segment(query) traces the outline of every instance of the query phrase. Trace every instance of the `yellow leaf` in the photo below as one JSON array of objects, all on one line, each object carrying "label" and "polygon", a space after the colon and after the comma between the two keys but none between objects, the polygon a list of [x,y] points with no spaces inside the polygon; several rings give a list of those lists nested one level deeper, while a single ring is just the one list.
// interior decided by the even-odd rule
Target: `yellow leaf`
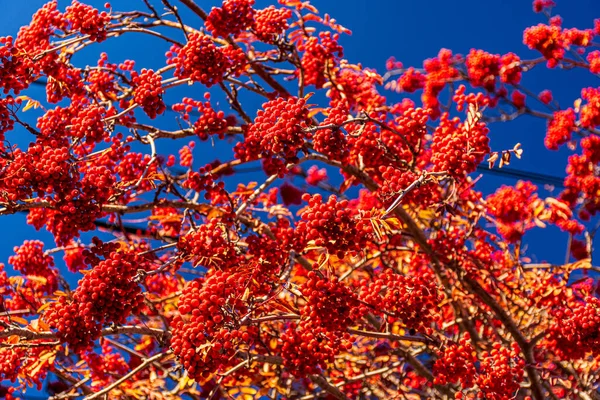
[{"label": "yellow leaf", "polygon": [[22,108],[23,113],[32,108],[36,109],[41,106],[39,102],[32,99],[28,99],[27,103],[23,109]]},{"label": "yellow leaf", "polygon": [[27,279],[28,279],[31,281],[39,283],[43,285],[44,285],[47,283],[47,279],[43,277],[32,275],[27,275]]},{"label": "yellow leaf", "polygon": [[48,302],[42,305],[42,306],[38,308],[37,313],[40,313],[46,309],[53,303],[50,302]]},{"label": "yellow leaf", "polygon": [[253,395],[257,393],[257,390],[255,388],[251,387],[244,387],[240,388],[241,392],[245,394],[249,394]]},{"label": "yellow leaf", "polygon": [[20,337],[17,335],[12,335],[10,336],[9,336],[5,342],[5,343],[10,344],[18,344],[20,341]]},{"label": "yellow leaf", "polygon": [[12,316],[10,317],[11,321],[19,323],[23,325],[28,325],[29,323],[27,320],[21,317],[16,316]]}]

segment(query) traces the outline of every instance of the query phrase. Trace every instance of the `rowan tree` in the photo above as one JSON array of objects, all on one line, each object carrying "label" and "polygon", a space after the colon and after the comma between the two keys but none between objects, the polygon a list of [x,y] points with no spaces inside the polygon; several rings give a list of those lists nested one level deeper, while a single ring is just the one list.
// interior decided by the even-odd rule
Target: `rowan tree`
[{"label": "rowan tree", "polygon": [[[531,26],[523,31],[523,45],[503,55],[476,48],[464,56],[444,48],[421,65],[407,66],[391,58],[382,72],[345,58],[340,39],[350,31],[306,1],[283,0],[261,9],[251,0],[226,0],[210,10],[194,0],[143,0],[124,10],[72,1],[68,6],[49,1],[14,36],[0,37],[0,215],[20,213],[33,228],[51,233],[54,243],[33,237],[16,248],[0,267],[0,391],[5,398],[22,398],[40,391],[54,399],[78,398],[153,399],[199,398],[346,399],[600,399],[600,308],[592,249],[600,202],[600,90],[593,76],[600,74],[599,19],[582,28],[564,26],[552,0],[534,0]],[[518,142],[508,149],[494,147],[494,128],[528,116],[546,121],[547,131],[535,133],[550,151],[570,151],[562,189],[550,194],[525,179],[484,195],[476,170],[483,165],[495,171],[528,154]],[[546,68],[560,74],[575,68],[589,75],[590,87],[582,87],[578,99],[554,99],[551,86],[537,95],[521,84],[528,74]],[[553,225],[568,234],[570,256],[563,265],[532,263],[526,248],[529,232]],[[111,57],[110,42],[132,35],[147,35],[159,69]],[[96,53],[96,65],[82,65],[78,55]],[[45,86],[45,96],[33,96],[33,87]]]}]

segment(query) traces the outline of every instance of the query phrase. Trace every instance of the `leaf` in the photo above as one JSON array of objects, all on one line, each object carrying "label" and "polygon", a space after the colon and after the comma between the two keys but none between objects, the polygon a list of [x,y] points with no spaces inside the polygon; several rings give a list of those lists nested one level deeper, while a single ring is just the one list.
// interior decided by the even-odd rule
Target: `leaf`
[{"label": "leaf", "polygon": [[10,319],[11,321],[19,323],[23,325],[28,325],[29,323],[27,320],[21,317],[15,316],[10,316]]},{"label": "leaf", "polygon": [[40,107],[40,103],[38,101],[31,99],[29,99],[26,104],[22,111],[25,112],[32,108],[36,109]]}]

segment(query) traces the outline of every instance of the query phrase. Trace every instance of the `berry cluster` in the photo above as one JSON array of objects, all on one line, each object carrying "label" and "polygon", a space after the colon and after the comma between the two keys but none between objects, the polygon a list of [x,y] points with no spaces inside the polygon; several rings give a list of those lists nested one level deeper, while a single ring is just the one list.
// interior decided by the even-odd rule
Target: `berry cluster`
[{"label": "berry cluster", "polygon": [[582,99],[586,100],[586,103],[581,107],[580,114],[580,123],[582,127],[587,128],[594,128],[600,125],[600,88],[590,88],[592,87],[582,89],[581,94]]},{"label": "berry cluster", "polygon": [[[417,181],[419,177],[414,173],[409,170],[402,170],[389,166],[380,166],[379,171],[384,181],[379,188],[379,194],[381,199],[386,203],[390,204],[410,186],[413,182]],[[435,203],[439,198],[438,192],[434,183],[430,182],[415,188],[406,194],[403,199],[403,202],[409,204],[418,204],[425,206]]]},{"label": "berry cluster", "polygon": [[107,32],[106,28],[110,21],[111,17],[106,11],[100,12],[92,6],[78,2],[77,0],[73,0],[71,5],[66,8],[64,16],[71,26],[71,29],[79,32],[83,35],[89,35],[89,40],[100,42],[105,40],[107,36]]},{"label": "berry cluster", "polygon": [[384,313],[400,320],[410,329],[418,329],[430,334],[432,331],[431,324],[437,321],[440,317],[440,303],[443,299],[443,294],[436,285],[434,276],[430,273],[424,273],[420,276],[407,277],[387,270],[370,280],[362,280],[360,284],[361,288],[360,299],[373,307],[376,313]]},{"label": "berry cluster", "polygon": [[386,102],[386,98],[379,93],[377,89],[381,83],[382,77],[373,70],[369,69],[363,69],[360,66],[348,64],[342,59],[340,67],[335,69],[336,74],[334,79],[335,83],[327,93],[331,100],[329,104],[333,107],[340,107],[357,112],[364,111],[378,110],[382,108]]},{"label": "berry cluster", "polygon": [[202,140],[207,140],[210,135],[218,135],[220,139],[223,139],[226,132],[228,124],[223,111],[215,111],[210,104],[210,94],[206,92],[205,97],[206,101],[204,102],[187,98],[183,98],[181,103],[173,104],[173,110],[182,114],[184,120],[189,121],[190,117],[189,113],[196,111],[200,116],[193,124],[193,132]]},{"label": "berry cluster", "polygon": [[215,45],[209,36],[194,32],[189,35],[189,39],[185,46],[181,48],[174,45],[167,54],[168,64],[174,64],[176,68],[174,73],[177,78],[188,78],[195,82],[199,82],[209,87],[223,81],[225,75],[231,66],[230,61],[220,48]]},{"label": "berry cluster", "polygon": [[326,156],[331,160],[335,160],[345,162],[348,155],[348,144],[345,136],[339,127],[347,120],[348,112],[346,108],[339,105],[328,110],[327,116],[321,125],[330,125],[330,124],[338,126],[337,128],[329,129],[319,129],[312,134],[313,144],[314,149]]},{"label": "berry cluster", "polygon": [[500,58],[500,63],[501,67],[499,72],[501,81],[507,84],[516,85],[520,83],[522,75],[522,71],[521,60],[519,56],[513,53],[507,53]]},{"label": "berry cluster", "polygon": [[26,276],[42,278],[46,283],[39,285],[41,290],[47,294],[53,293],[58,288],[58,272],[54,267],[54,259],[43,251],[43,242],[35,240],[30,241],[26,241],[20,246],[14,248],[15,255],[9,257],[8,261],[13,267],[17,271]]},{"label": "berry cluster", "polygon": [[198,380],[205,379],[217,372],[223,372],[229,367],[239,363],[235,356],[240,347],[252,343],[257,333],[253,326],[239,327],[237,318],[245,314],[247,310],[240,298],[243,292],[245,277],[239,273],[214,270],[204,280],[196,279],[187,285],[179,299],[178,307],[180,314],[174,318],[172,323],[173,329],[171,343],[171,347],[188,373],[191,378]]},{"label": "berry cluster", "polygon": [[[4,141],[4,133],[5,133],[13,129],[14,125],[14,121],[11,117],[9,109],[15,102],[14,98],[11,96],[4,98],[0,98],[0,143]],[[2,149],[3,144],[1,144],[0,149]]]},{"label": "berry cluster", "polygon": [[499,67],[500,56],[489,53],[485,51],[472,49],[470,53],[467,55],[465,64],[466,64],[468,76],[471,84],[475,87],[482,87],[491,92],[495,91],[496,79],[500,72],[500,65]]},{"label": "berry cluster", "polygon": [[150,119],[154,119],[159,114],[161,114],[167,109],[162,97],[164,90],[161,83],[162,79],[161,75],[156,73],[150,69],[142,69],[140,73],[132,73],[132,81],[134,89],[134,99],[135,103],[141,106]]},{"label": "berry cluster", "polygon": [[356,320],[366,313],[366,306],[362,305],[356,296],[351,292],[350,288],[333,276],[328,279],[313,270],[308,273],[307,277],[307,281],[300,286],[300,291],[304,296],[307,302],[300,310],[303,318],[306,318],[309,324],[315,327],[321,327],[331,331],[339,330],[343,331]]},{"label": "berry cluster", "polygon": [[488,134],[489,130],[484,122],[466,120],[463,124],[458,117],[450,118],[448,114],[444,113],[441,117],[439,125],[435,130],[431,146],[432,152],[431,161],[434,166],[434,171],[445,171],[449,174],[458,179],[463,179],[468,174],[476,170],[477,165],[481,163],[490,151]]},{"label": "berry cluster", "polygon": [[591,351],[595,356],[600,348],[600,337],[598,333],[600,328],[600,301],[598,298],[589,296],[582,301],[577,303],[571,307],[561,307],[554,311],[555,322],[552,328],[548,339],[562,356],[571,359],[578,359],[582,358]]},{"label": "berry cluster", "polygon": [[519,181],[515,187],[503,186],[486,199],[487,210],[490,215],[496,218],[496,226],[500,235],[510,242],[518,241],[522,236],[526,229],[530,228],[532,223],[533,209],[532,205],[538,198],[536,193],[537,187],[529,182]]},{"label": "berry cluster", "polygon": [[80,280],[78,288],[74,291],[72,298],[62,297],[45,312],[45,318],[49,325],[58,330],[58,334],[61,340],[80,350],[87,348],[93,340],[97,338],[103,324],[108,323],[123,324],[129,315],[137,313],[143,302],[140,286],[133,280],[139,269],[144,269],[145,261],[134,253],[116,251],[115,246],[105,245],[96,240],[97,246],[92,251],[84,250],[87,263],[94,265],[93,269]]},{"label": "berry cluster", "polygon": [[474,348],[470,342],[470,336],[467,332],[457,343],[451,342],[446,345],[435,362],[433,368],[435,377],[434,384],[439,385],[445,385],[449,383],[455,384],[459,381],[463,389],[472,387],[476,374],[475,364],[477,360]]},{"label": "berry cluster", "polygon": [[304,194],[302,199],[309,204],[303,211],[301,215],[302,220],[297,224],[296,235],[306,241],[314,241],[314,245],[325,247],[330,253],[342,258],[349,252],[355,254],[364,249],[370,236],[372,228],[368,223],[358,217],[354,210],[349,209],[347,200],[338,201],[335,195],[331,195],[325,203],[320,194]]},{"label": "berry cluster", "polygon": [[288,21],[292,16],[292,10],[285,8],[275,8],[274,6],[270,6],[264,9],[256,11],[252,27],[253,31],[258,39],[267,43],[273,43],[279,34],[280,35],[290,26]]},{"label": "berry cluster", "polygon": [[78,107],[74,105],[72,108],[72,113],[70,134],[73,138],[82,139],[89,143],[98,143],[104,140],[109,135],[105,130],[105,124],[103,120],[107,111],[104,107],[93,105]]},{"label": "berry cluster", "polygon": [[179,151],[179,160],[180,160],[179,164],[183,167],[191,168],[193,163],[193,156],[192,152],[194,147],[195,147],[195,143],[190,141],[188,146],[183,146]]},{"label": "berry cluster", "polygon": [[422,97],[424,108],[428,108],[432,110],[431,117],[435,119],[440,116],[440,105],[438,97],[448,82],[453,81],[460,76],[460,72],[453,66],[461,59],[457,56],[454,56],[451,50],[445,49],[441,49],[437,57],[425,60],[423,66],[426,72],[426,80]]},{"label": "berry cluster", "polygon": [[294,375],[298,377],[304,377],[308,374],[319,373],[321,369],[326,369],[328,363],[333,363],[336,355],[352,348],[351,336],[348,332],[332,331],[319,327],[313,326],[302,321],[298,325],[294,324],[290,324],[289,328],[280,336],[281,354],[284,366]]},{"label": "berry cluster", "polygon": [[101,349],[103,353],[99,354],[94,352],[84,352],[82,358],[86,363],[91,373],[91,385],[92,389],[99,390],[114,381],[114,376],[122,376],[130,370],[128,365],[121,354],[114,352],[111,346],[107,342],[102,341]]},{"label": "berry cluster", "polygon": [[254,16],[254,11],[253,7],[255,0],[224,0],[221,7],[213,7],[206,20],[205,25],[207,30],[216,36],[226,37],[230,35],[235,37],[252,25]]},{"label": "berry cluster", "polygon": [[306,183],[313,186],[317,186],[320,183],[326,181],[328,178],[327,171],[324,167],[319,169],[315,164],[307,170]]},{"label": "berry cluster", "polygon": [[413,67],[409,67],[397,80],[396,87],[398,90],[409,93],[412,93],[425,87],[426,75],[417,70]]},{"label": "berry cluster", "polygon": [[238,265],[239,259],[235,244],[229,235],[229,231],[226,225],[218,219],[213,218],[196,229],[180,237],[179,241],[177,246],[181,253],[193,261],[194,266],[198,265],[202,265],[206,267],[214,267],[223,270],[230,269]]},{"label": "berry cluster", "polygon": [[210,172],[214,167],[210,163],[196,171],[192,171],[189,173],[187,178],[182,184],[183,188],[191,189],[199,193],[205,191],[204,198],[211,201],[214,204],[219,204],[227,194],[224,189],[224,182],[216,182],[216,176]]},{"label": "berry cluster", "polygon": [[479,388],[481,397],[492,400],[506,400],[514,398],[516,393],[520,387],[520,383],[523,379],[525,362],[519,355],[518,346],[514,345],[512,350],[502,347],[499,343],[495,343],[493,349],[488,353],[486,352],[482,354],[482,360],[480,366],[480,372],[475,381]]},{"label": "berry cluster", "polygon": [[308,115],[309,111],[306,106],[306,100],[302,98],[292,97],[288,99],[280,98],[264,103],[246,134],[244,142],[237,145],[234,150],[238,159],[245,160],[256,159],[262,157],[267,158],[280,155],[287,162],[297,162],[297,154],[304,144],[307,133],[303,130],[312,123]]},{"label": "berry cluster", "polygon": [[301,62],[304,78],[305,85],[313,85],[320,90],[327,81],[326,74],[332,72],[336,64],[336,59],[343,56],[343,47],[338,44],[339,35],[337,33],[333,34],[330,32],[320,32],[319,37],[313,36],[310,37],[298,45],[298,50],[303,52]]},{"label": "berry cluster", "polygon": [[555,112],[552,118],[548,123],[546,134],[544,141],[546,147],[551,150],[558,150],[559,146],[571,140],[572,133],[576,127],[576,116],[574,111],[571,107],[565,110]]}]

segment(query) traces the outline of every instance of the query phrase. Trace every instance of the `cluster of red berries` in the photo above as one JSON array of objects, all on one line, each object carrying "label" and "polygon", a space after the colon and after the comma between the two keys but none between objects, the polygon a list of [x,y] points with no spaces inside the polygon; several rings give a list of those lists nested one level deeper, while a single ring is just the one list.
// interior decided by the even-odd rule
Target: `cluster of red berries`
[{"label": "cluster of red berries", "polygon": [[362,305],[354,293],[343,282],[339,281],[337,277],[332,276],[328,279],[320,274],[313,270],[307,274],[307,281],[302,284],[299,289],[305,298],[306,303],[300,310],[302,316],[307,319],[310,325],[322,327],[332,331],[338,330],[343,331],[350,325],[367,312],[367,307]]},{"label": "cluster of red berries", "polygon": [[339,35],[337,33],[333,34],[330,32],[320,32],[319,37],[313,36],[309,37],[303,42],[298,44],[298,50],[302,52],[301,64],[303,69],[304,83],[307,85],[313,85],[320,90],[328,80],[326,73],[332,73],[337,63],[336,59],[343,56],[343,47],[338,44]]},{"label": "cluster of red berries", "polygon": [[334,254],[343,259],[347,252],[355,254],[364,249],[372,231],[372,227],[366,220],[359,217],[354,210],[349,209],[347,200],[338,201],[335,195],[331,195],[325,203],[320,194],[311,195],[307,193],[301,198],[309,204],[303,211],[301,215],[302,220],[297,224],[296,235],[304,241],[314,241],[314,245],[325,247],[330,254]]},{"label": "cluster of red berries", "polygon": [[328,363],[333,363],[336,355],[352,348],[352,343],[350,334],[346,332],[332,331],[301,322],[297,325],[291,323],[289,327],[280,337],[281,347],[281,355],[283,359],[285,367],[293,374],[298,377],[304,377],[308,374],[319,373],[321,369],[326,369]]},{"label": "cluster of red berries", "polygon": [[106,113],[106,108],[93,104],[85,107],[74,107],[72,117],[70,122],[71,124],[70,135],[75,138],[80,139],[84,139],[88,143],[98,143],[104,140],[109,135],[105,130],[105,124],[103,120]]},{"label": "cluster of red berries", "polygon": [[78,351],[87,348],[99,335],[102,325],[110,323],[122,324],[130,315],[138,312],[143,302],[143,297],[141,289],[134,279],[139,269],[144,269],[145,263],[143,259],[134,253],[117,251],[117,245],[103,244],[96,239],[96,246],[90,250],[84,250],[87,263],[94,265],[93,269],[80,280],[78,288],[72,293],[72,298],[62,297],[47,310],[44,316],[49,325],[57,330],[59,338],[63,341],[68,343]]},{"label": "cluster of red berries", "polygon": [[[87,75],[86,83],[89,88],[90,89],[88,95],[89,96],[100,101],[116,97],[117,90],[117,84],[115,80],[114,74],[109,71],[114,70],[115,66],[112,64],[107,63],[107,57],[106,53],[102,53],[98,63],[98,68],[91,70]],[[104,69],[105,65],[108,70]]]},{"label": "cluster of red berries", "polygon": [[512,350],[502,346],[496,342],[489,353],[483,352],[480,367],[480,372],[475,381],[479,388],[480,392],[479,397],[491,400],[506,400],[514,398],[520,387],[520,383],[523,379],[525,362],[519,355],[518,345],[514,344]]},{"label": "cluster of red berries", "polygon": [[306,183],[313,186],[317,186],[318,184],[327,180],[328,178],[327,170],[324,168],[319,169],[317,165],[313,165],[307,170]]},{"label": "cluster of red berries", "polygon": [[330,106],[335,107],[342,106],[346,109],[358,112],[364,111],[379,110],[386,104],[386,97],[379,93],[378,88],[382,80],[381,76],[377,74],[375,70],[358,68],[356,65],[349,65],[342,61],[340,67],[335,69],[336,76],[332,79],[336,82],[327,93],[330,98]]},{"label": "cluster of red berries", "polygon": [[30,241],[26,241],[20,246],[14,248],[15,254],[9,257],[8,261],[13,267],[17,271],[26,276],[40,277],[46,282],[40,285],[40,289],[47,294],[51,294],[58,288],[58,272],[54,267],[54,259],[43,251],[43,242],[35,240]]},{"label": "cluster of red berries", "polygon": [[478,165],[483,161],[485,157],[490,151],[488,134],[489,130],[485,123],[478,121],[468,125],[468,120],[462,123],[458,117],[450,118],[447,113],[443,113],[438,126],[435,130],[431,147],[432,151],[431,161],[434,166],[434,171],[445,171],[450,175],[458,179],[463,179],[468,174],[475,171]]},{"label": "cluster of red berries", "polygon": [[546,147],[551,150],[558,150],[559,146],[571,140],[572,133],[576,127],[576,114],[572,108],[567,108],[569,109],[554,112],[552,119],[548,123],[546,134],[544,141]]},{"label": "cluster of red berries", "polygon": [[272,5],[264,9],[256,11],[252,27],[254,33],[259,40],[268,43],[273,43],[278,35],[282,35],[289,26],[288,20],[292,17],[292,11],[287,8],[277,8]]},{"label": "cluster of red berries", "polygon": [[313,148],[317,151],[326,156],[331,160],[345,162],[348,155],[348,145],[346,137],[340,128],[348,117],[348,112],[346,108],[339,105],[328,109],[327,118],[323,121],[321,125],[334,125],[338,127],[330,129],[319,129],[312,134],[312,138]]},{"label": "cluster of red berries", "polygon": [[463,389],[472,387],[477,372],[475,367],[477,360],[475,350],[470,341],[470,336],[467,332],[459,341],[458,343],[450,342],[446,345],[435,362],[433,367],[434,377],[434,384],[439,385],[445,385],[449,383],[455,384],[459,381]]},{"label": "cluster of red berries", "polygon": [[206,20],[205,25],[207,30],[215,36],[227,37],[228,35],[236,36],[247,29],[252,25],[254,16],[254,11],[253,7],[255,0],[224,0],[221,7],[213,7]]},{"label": "cluster of red berries", "polygon": [[424,107],[432,110],[431,117],[434,119],[440,116],[440,105],[438,97],[441,92],[448,83],[455,80],[460,76],[460,72],[455,68],[455,64],[462,60],[458,56],[454,56],[451,50],[447,49],[441,49],[436,57],[424,61],[423,66],[426,72],[426,80],[424,90],[422,96],[422,100]]},{"label": "cluster of red berries", "polygon": [[460,85],[453,95],[452,99],[456,106],[457,111],[461,112],[469,108],[467,106],[471,104],[478,107],[488,106],[487,105],[493,106],[497,102],[497,98],[491,98],[490,96],[480,92],[476,93],[466,93],[466,85]]},{"label": "cluster of red berries", "polygon": [[9,109],[15,102],[14,98],[11,95],[3,99],[0,99],[0,142],[4,142],[4,133],[13,129],[14,125],[14,121],[11,117]]},{"label": "cluster of red berries", "polygon": [[23,90],[27,88],[32,80],[34,69],[31,61],[18,55],[20,51],[16,48],[12,36],[0,37],[0,65],[3,65],[0,69],[0,86],[5,94],[12,90],[15,94],[19,94]]},{"label": "cluster of red berries", "polygon": [[[15,42],[15,46],[24,53],[31,56],[36,55],[50,48],[50,38],[56,29],[66,29],[68,22],[63,14],[57,9],[58,5],[58,1],[50,1],[33,14],[30,24],[20,28]],[[31,62],[30,65],[33,69],[34,73],[43,69],[54,62],[56,58],[56,53],[49,53],[36,62]]]},{"label": "cluster of red berries", "polygon": [[223,111],[215,111],[210,104],[210,93],[205,93],[205,102],[188,98],[183,98],[181,103],[177,103],[172,107],[174,111],[181,113],[184,120],[189,121],[191,112],[196,111],[200,116],[193,124],[194,133],[202,140],[207,140],[210,135],[218,135],[220,139],[224,138],[228,124]]},{"label": "cluster of red berries", "polygon": [[172,323],[173,329],[171,343],[171,347],[188,373],[191,378],[198,380],[207,378],[216,372],[222,372],[229,367],[239,363],[235,356],[240,346],[247,346],[253,342],[258,332],[254,326],[239,327],[239,318],[247,313],[246,307],[240,298],[244,289],[245,278],[241,273],[214,270],[204,279],[197,279],[189,283],[180,296],[178,306],[180,314],[175,317]]},{"label": "cluster of red berries", "polygon": [[83,254],[85,247],[72,241],[66,246],[65,246],[63,259],[67,267],[70,272],[77,272],[88,267],[85,263],[85,258]]},{"label": "cluster of red berries", "polygon": [[587,128],[594,128],[600,125],[600,89],[591,87],[582,89],[581,94],[582,99],[587,101],[581,108],[580,113],[580,122],[582,127]]},{"label": "cluster of red berries", "polygon": [[59,103],[64,97],[71,98],[85,96],[85,87],[82,76],[81,70],[77,68],[73,68],[64,63],[57,63],[53,68],[46,71],[48,78],[46,86],[46,95],[49,103]]},{"label": "cluster of red berries", "polygon": [[591,52],[587,55],[586,60],[589,64],[589,69],[591,73],[596,74],[600,74],[600,51],[596,50]]},{"label": "cluster of red berries", "polygon": [[69,192],[73,187],[73,178],[69,172],[72,165],[69,160],[70,155],[66,147],[55,148],[34,144],[25,153],[19,149],[12,151],[12,159],[0,158],[0,165],[4,170],[2,182],[2,189],[6,198],[12,201],[22,200],[36,193],[40,196],[53,193],[61,194]]},{"label": "cluster of red berries", "polygon": [[496,225],[499,233],[506,240],[510,242],[514,242],[520,239],[524,233],[530,226],[533,213],[532,205],[538,198],[536,193],[537,187],[529,182],[519,181],[514,187],[510,186],[503,186],[494,193],[486,198],[487,212],[492,216],[496,218]]},{"label": "cluster of red berries", "polygon": [[99,390],[105,387],[109,384],[114,381],[114,376],[124,376],[130,369],[127,363],[120,353],[114,352],[112,347],[106,341],[102,340],[101,349],[102,350],[101,354],[89,351],[84,352],[81,357],[86,363],[91,374],[91,385],[92,389]]},{"label": "cluster of red berries", "polygon": [[[136,152],[127,152],[122,158],[119,164],[116,166],[115,171],[121,178],[121,182],[125,185],[130,186],[137,185],[137,191],[144,192],[154,189],[153,181],[158,167],[156,162],[149,163],[153,160],[150,155]],[[145,174],[145,179],[139,180]]]},{"label": "cluster of red berries", "polygon": [[217,177],[210,172],[213,168],[212,164],[208,164],[197,171],[191,171],[189,172],[186,180],[182,183],[182,187],[193,190],[199,193],[204,192],[204,198],[207,200],[211,200],[212,204],[219,204],[227,195],[224,182],[216,182]]},{"label": "cluster of red berries", "polygon": [[472,49],[470,53],[466,57],[466,63],[467,71],[470,82],[474,87],[482,87],[491,92],[495,91],[496,84],[496,80],[500,72],[500,56],[481,50]]},{"label": "cluster of red berries", "polygon": [[183,167],[191,168],[193,163],[193,156],[192,152],[194,147],[195,147],[195,143],[190,141],[188,146],[183,146],[179,151],[179,160],[180,160],[179,164]]},{"label": "cluster of red berries", "polygon": [[150,119],[154,119],[158,114],[162,114],[166,109],[166,106],[162,98],[164,91],[162,87],[162,76],[150,69],[142,69],[140,73],[132,73],[132,81],[134,89],[134,99],[135,103],[141,106]]},{"label": "cluster of red berries", "polygon": [[434,276],[430,273],[424,273],[420,276],[403,276],[387,270],[370,280],[365,279],[360,282],[361,289],[360,299],[373,307],[375,313],[384,313],[402,321],[405,326],[410,329],[421,330],[429,335],[432,331],[431,324],[437,321],[440,317],[440,303],[443,299],[443,294],[436,285]]},{"label": "cluster of red berries", "polygon": [[555,323],[551,328],[551,332],[548,339],[563,356],[569,359],[580,359],[590,352],[596,355],[600,346],[600,337],[598,334],[600,327],[600,300],[592,296],[588,296],[582,301],[578,302],[570,307],[561,307],[554,311]]},{"label": "cluster of red berries", "polygon": [[521,60],[519,56],[513,53],[507,53],[500,58],[500,78],[502,82],[507,84],[516,85],[520,83],[522,76],[522,71]]},{"label": "cluster of red berries", "polygon": [[171,47],[171,49],[167,54],[167,63],[176,65],[174,75],[179,78],[188,78],[195,82],[199,82],[209,87],[223,81],[224,77],[227,73],[231,66],[230,61],[224,53],[222,49],[216,46],[209,36],[194,32],[189,35],[189,39],[185,46],[181,48],[175,45]]},{"label": "cluster of red berries", "polygon": [[21,361],[23,359],[24,351],[20,349],[0,348],[0,377],[4,380],[8,380],[12,382],[15,382],[19,373]]},{"label": "cluster of red berries", "polygon": [[66,8],[64,16],[70,24],[72,29],[79,32],[84,35],[89,35],[89,40],[100,42],[106,39],[107,35],[107,26],[109,23],[111,18],[109,14],[104,11],[100,12],[95,8],[89,5],[81,3],[76,0],[73,0],[71,5]]},{"label": "cluster of red berries", "polygon": [[238,159],[247,160],[277,156],[281,156],[287,162],[297,162],[297,154],[304,144],[307,134],[304,129],[312,123],[308,116],[309,112],[304,98],[291,97],[286,99],[280,97],[262,104],[262,110],[259,110],[253,123],[248,129],[243,143],[238,143],[234,150]]},{"label": "cluster of red berries", "polygon": [[234,239],[229,236],[229,229],[221,220],[214,218],[199,226],[194,230],[180,237],[178,244],[178,250],[189,259],[193,260],[193,265],[202,265],[208,268],[213,267],[224,270],[236,267],[240,261],[237,252]]},{"label": "cluster of red berries", "polygon": [[560,18],[553,17],[550,25],[539,24],[535,26],[525,29],[523,39],[524,44],[530,48],[539,51],[546,60],[548,68],[554,68],[564,58],[565,52],[570,46],[578,46],[585,47],[590,45],[595,32],[590,29],[586,30],[580,30],[575,28],[569,29],[561,29],[560,25],[561,21]]},{"label": "cluster of red berries", "polygon": [[426,75],[417,70],[413,67],[409,67],[397,80],[395,86],[397,90],[409,93],[412,93],[425,87]]},{"label": "cluster of red berries", "polygon": [[[382,201],[389,205],[412,184],[420,178],[411,171],[398,169],[392,166],[380,166],[379,171],[384,182],[379,186],[379,195]],[[424,206],[435,203],[439,198],[438,192],[434,183],[427,183],[414,188],[403,197],[403,202],[407,204],[417,204]]]}]

